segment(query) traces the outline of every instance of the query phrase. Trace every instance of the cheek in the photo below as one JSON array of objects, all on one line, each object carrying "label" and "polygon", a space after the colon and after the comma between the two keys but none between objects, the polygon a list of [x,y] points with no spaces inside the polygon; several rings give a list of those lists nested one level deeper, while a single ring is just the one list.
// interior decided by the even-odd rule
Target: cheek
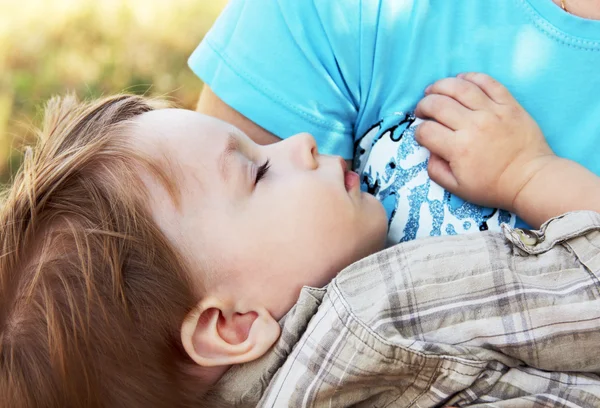
[{"label": "cheek", "polygon": [[272,250],[276,253],[285,253],[289,256],[293,256],[300,251],[302,255],[322,249],[323,245],[329,245],[347,235],[352,224],[353,213],[348,198],[343,196],[326,182],[298,178],[291,179],[286,183],[278,183],[265,188],[260,197],[252,202],[250,207],[246,208],[240,218],[240,222],[248,226],[249,230],[255,232],[254,241],[260,241],[266,250]]},{"label": "cheek", "polygon": [[298,228],[315,230],[325,234],[348,229],[352,224],[356,216],[356,210],[353,206],[351,200],[341,188],[325,181],[318,183],[308,181],[296,187],[298,188],[294,191],[289,191],[288,197],[295,197],[287,202],[288,207],[287,212],[296,214]]},{"label": "cheek", "polygon": [[[288,235],[293,236],[293,245],[292,252],[301,251],[304,257],[308,253],[319,267],[338,266],[348,260],[356,249],[355,241],[351,238],[361,234],[360,228],[363,224],[349,197],[345,195],[345,191],[325,183],[321,184],[308,184],[304,189],[289,193],[287,202],[279,208],[284,219],[279,221],[280,231],[283,235],[283,241]],[[296,194],[301,190],[303,194]]]},{"label": "cheek", "polygon": [[295,219],[299,239],[310,252],[324,264],[339,270],[360,259],[384,248],[387,231],[387,220],[385,210],[379,201],[371,196],[363,196],[353,201],[346,194],[345,190],[329,188],[315,188],[311,195],[301,201],[302,207],[297,210],[300,215]]},{"label": "cheek", "polygon": [[236,223],[237,237],[241,247],[234,252],[238,255],[244,254],[248,266],[254,270],[253,276],[269,276],[273,284],[289,287],[295,290],[303,285],[321,286],[327,283],[342,269],[363,256],[368,255],[373,244],[373,236],[370,225],[366,225],[365,220],[370,223],[370,214],[365,214],[365,210],[384,211],[374,205],[370,205],[358,211],[343,190],[325,182],[321,183],[290,183],[265,193],[260,199],[253,202],[252,206],[239,213],[240,217]]}]

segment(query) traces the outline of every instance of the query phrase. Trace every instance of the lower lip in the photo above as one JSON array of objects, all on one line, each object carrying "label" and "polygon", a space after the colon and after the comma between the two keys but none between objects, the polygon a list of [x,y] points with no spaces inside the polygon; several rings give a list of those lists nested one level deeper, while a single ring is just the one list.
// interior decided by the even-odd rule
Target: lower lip
[{"label": "lower lip", "polygon": [[344,176],[345,186],[347,191],[349,191],[359,185],[360,181],[359,175],[353,171],[347,171]]}]

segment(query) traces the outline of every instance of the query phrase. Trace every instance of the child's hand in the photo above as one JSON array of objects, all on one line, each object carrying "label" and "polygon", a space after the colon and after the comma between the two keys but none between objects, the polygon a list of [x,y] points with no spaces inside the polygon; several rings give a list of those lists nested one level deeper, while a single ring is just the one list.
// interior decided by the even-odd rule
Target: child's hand
[{"label": "child's hand", "polygon": [[514,203],[519,193],[531,178],[551,161],[556,159],[537,124],[512,96],[505,87],[487,75],[478,73],[470,73],[439,80],[425,90],[426,95],[417,106],[415,115],[426,120],[416,130],[416,140],[431,152],[428,170],[431,179],[461,198],[481,205],[514,211]]}]

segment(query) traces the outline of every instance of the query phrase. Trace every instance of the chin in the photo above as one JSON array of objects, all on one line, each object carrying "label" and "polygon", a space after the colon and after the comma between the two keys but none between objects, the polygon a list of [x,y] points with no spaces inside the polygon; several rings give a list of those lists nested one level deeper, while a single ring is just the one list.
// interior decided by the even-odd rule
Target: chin
[{"label": "chin", "polygon": [[377,240],[375,240],[373,247],[372,247],[370,252],[368,255],[378,252],[386,248],[387,240],[387,227],[383,229],[383,233],[379,235]]},{"label": "chin", "polygon": [[352,261],[355,262],[361,259],[369,256],[386,248],[387,230],[387,218],[384,222],[377,226],[370,225],[372,233],[366,234],[363,236],[365,240],[360,247],[359,245],[360,250],[356,251],[357,257]]},{"label": "chin", "polygon": [[384,249],[386,245],[388,229],[388,221],[386,212],[382,204],[378,200],[377,202],[378,206],[377,211],[373,213],[372,217],[372,221],[375,225],[373,226],[376,231],[374,235],[376,237],[374,241],[377,243],[375,252]]}]

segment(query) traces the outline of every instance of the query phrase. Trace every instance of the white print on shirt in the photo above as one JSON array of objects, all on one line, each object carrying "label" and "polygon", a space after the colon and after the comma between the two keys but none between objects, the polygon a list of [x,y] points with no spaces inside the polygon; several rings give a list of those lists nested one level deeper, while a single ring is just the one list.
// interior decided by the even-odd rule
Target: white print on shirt
[{"label": "white print on shirt", "polygon": [[506,223],[513,227],[517,216],[504,210],[487,208],[466,202],[447,191],[430,179],[427,172],[429,151],[416,142],[414,132],[421,120],[415,117],[413,113],[398,112],[384,117],[355,142],[354,168],[361,178],[361,190],[372,194],[384,205],[388,218],[388,245],[428,236],[453,235],[490,230],[499,232],[501,223]]}]

